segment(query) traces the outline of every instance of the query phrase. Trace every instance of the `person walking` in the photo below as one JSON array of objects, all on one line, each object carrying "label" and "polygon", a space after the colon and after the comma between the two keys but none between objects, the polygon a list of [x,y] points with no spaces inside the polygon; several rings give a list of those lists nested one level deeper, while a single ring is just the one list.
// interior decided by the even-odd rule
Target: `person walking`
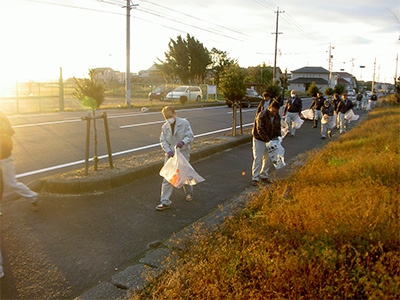
[{"label": "person walking", "polygon": [[272,183],[269,179],[269,171],[273,168],[273,164],[267,152],[267,146],[268,142],[281,136],[281,126],[279,112],[280,105],[277,101],[273,101],[269,106],[268,109],[262,110],[255,118],[252,131],[253,139],[253,152],[252,175],[252,185],[257,186],[260,180],[268,183]]},{"label": "person walking", "polygon": [[300,97],[298,97],[295,90],[293,90],[292,89],[290,98],[288,99],[284,108],[283,115],[285,118],[286,116],[286,122],[288,126],[289,130],[289,136],[294,137],[295,135],[296,128],[294,123],[295,119],[301,116],[302,106],[302,101]]},{"label": "person walking", "polygon": [[313,101],[309,109],[313,109],[314,107],[314,124],[312,128],[317,128],[318,122],[322,117],[321,113],[321,109],[324,104],[325,100],[326,100],[323,96],[321,92],[317,92],[317,97],[313,99]]},{"label": "person walking", "polygon": [[[163,125],[161,130],[160,141],[161,146],[165,153],[164,165],[167,161],[167,160],[175,155],[175,147],[179,148],[183,156],[189,161],[190,159],[190,144],[194,141],[194,136],[190,124],[187,120],[177,117],[174,107],[166,106],[162,109],[162,113],[166,121]],[[164,178],[162,183],[160,204],[156,206],[156,210],[161,211],[170,208],[171,202],[170,198],[174,187]],[[185,201],[193,201],[193,186],[189,185],[184,185],[185,197]]]},{"label": "person walking", "polygon": [[351,100],[348,99],[347,94],[348,93],[344,93],[342,96],[342,99],[339,104],[337,108],[337,112],[339,116],[340,132],[341,134],[345,132],[347,129],[348,122],[347,121],[345,118],[345,116],[346,112],[353,108],[354,106]]},{"label": "person walking", "polygon": [[321,138],[324,139],[328,136],[326,135],[328,135],[330,139],[332,137],[331,132],[333,128],[335,123],[334,110],[333,106],[330,104],[329,100],[325,100],[323,107],[321,109],[322,118],[321,119]]},{"label": "person walking", "polygon": [[15,175],[15,168],[12,157],[12,152],[13,146],[12,137],[15,133],[8,119],[4,114],[0,112],[0,167],[2,175],[2,179],[0,191],[2,191],[1,198],[6,199],[10,198],[16,195],[26,199],[31,203],[34,208],[34,212],[38,210],[38,195],[22,183],[18,182]]},{"label": "person walking", "polygon": [[368,102],[369,100],[367,95],[366,92],[365,92],[363,96],[362,103],[362,107],[365,112],[367,109]]},{"label": "person walking", "polygon": [[369,99],[370,107],[371,109],[375,108],[376,103],[377,99],[377,95],[376,95],[375,91],[373,91]]},{"label": "person walking", "polygon": [[257,108],[256,115],[260,113],[262,110],[267,109],[268,109],[270,102],[273,100],[269,92],[268,91],[264,91],[266,92],[263,92],[262,97],[263,98],[259,103]]},{"label": "person walking", "polygon": [[337,109],[339,104],[341,100],[339,94],[335,93],[333,97],[334,97],[333,102],[332,100],[332,105],[334,109],[334,115],[335,123],[334,128],[335,126],[338,130],[340,125],[339,119],[339,115],[337,113]]},{"label": "person walking", "polygon": [[357,96],[356,97],[356,108],[357,110],[361,110],[362,108],[361,104],[362,102],[363,96],[361,92],[358,92]]}]

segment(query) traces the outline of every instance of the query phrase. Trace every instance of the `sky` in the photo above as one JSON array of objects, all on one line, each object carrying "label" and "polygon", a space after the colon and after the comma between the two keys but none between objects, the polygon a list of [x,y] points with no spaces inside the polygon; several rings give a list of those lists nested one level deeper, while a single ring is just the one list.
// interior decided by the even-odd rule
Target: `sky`
[{"label": "sky", "polygon": [[[213,48],[227,52],[230,57],[238,60],[240,67],[255,66],[264,63],[274,66],[275,31],[278,9],[278,49],[277,66],[289,72],[305,66],[320,66],[328,69],[329,50],[331,48],[333,71],[343,70],[352,74],[359,80],[373,80],[375,60],[375,81],[392,83],[396,70],[396,57],[400,51],[400,1],[396,0],[241,0],[132,0],[131,4],[138,5],[131,9],[131,59],[130,68],[133,73],[150,68],[159,59],[163,60],[171,39],[176,40],[177,36],[189,34],[197,39],[209,50]],[[122,72],[126,70],[126,0],[0,0],[0,87],[18,81],[39,81],[58,80],[62,67],[63,78],[76,77],[88,77],[89,68],[108,67]]]}]

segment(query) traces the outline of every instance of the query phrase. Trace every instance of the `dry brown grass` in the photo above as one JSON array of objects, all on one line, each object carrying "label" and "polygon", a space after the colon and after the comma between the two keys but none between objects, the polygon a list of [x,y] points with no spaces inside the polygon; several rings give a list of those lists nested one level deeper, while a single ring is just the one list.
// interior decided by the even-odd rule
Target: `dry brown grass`
[{"label": "dry brown grass", "polygon": [[[277,182],[270,188],[262,188],[254,194],[248,206],[234,217],[229,218],[218,231],[206,234],[183,253],[180,260],[133,297],[133,299],[277,299],[281,298],[302,299],[362,299],[400,299],[400,217],[399,213],[400,107],[374,109],[365,121],[336,141],[329,144],[323,149],[312,153],[304,166],[300,167],[290,178]],[[290,190],[283,196],[287,186]]]}]

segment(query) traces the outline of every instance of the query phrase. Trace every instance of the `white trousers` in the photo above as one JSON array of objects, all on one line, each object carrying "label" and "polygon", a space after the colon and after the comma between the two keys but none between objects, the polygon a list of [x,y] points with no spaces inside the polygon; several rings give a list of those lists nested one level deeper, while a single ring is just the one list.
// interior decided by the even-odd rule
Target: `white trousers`
[{"label": "white trousers", "polygon": [[9,198],[14,194],[27,199],[33,204],[37,199],[37,194],[29,189],[26,185],[17,181],[15,175],[15,167],[11,156],[7,158],[0,161],[2,173],[3,191],[3,199]]},{"label": "white trousers", "polygon": [[[164,178],[162,183],[161,190],[161,197],[160,201],[161,203],[169,206],[172,202],[171,203],[170,197],[172,194],[174,188],[175,187],[171,184]],[[191,185],[184,185],[183,188],[186,194],[191,193],[189,194],[193,194],[193,186]],[[189,161],[190,157],[189,153],[185,151],[181,151],[181,152],[185,158]],[[164,165],[168,159],[167,155],[164,161]]]},{"label": "white trousers", "polygon": [[340,133],[344,133],[344,132],[347,128],[347,120],[344,118],[345,114],[340,112],[339,113],[339,119]]},{"label": "white trousers", "polygon": [[267,150],[266,143],[258,140],[253,137],[253,153],[252,176],[252,180],[257,181],[261,178],[268,178],[268,174],[269,170],[273,167],[273,164],[268,154]]},{"label": "white trousers", "polygon": [[335,124],[335,120],[336,116],[335,115],[333,116],[328,116],[328,122],[326,123],[322,123],[321,121],[321,136],[323,137],[327,137],[328,132],[330,132],[334,126]]},{"label": "white trousers", "polygon": [[286,122],[288,126],[289,130],[289,132],[293,135],[295,135],[295,132],[296,130],[294,126],[294,121],[298,115],[298,113],[288,112],[286,114]]}]

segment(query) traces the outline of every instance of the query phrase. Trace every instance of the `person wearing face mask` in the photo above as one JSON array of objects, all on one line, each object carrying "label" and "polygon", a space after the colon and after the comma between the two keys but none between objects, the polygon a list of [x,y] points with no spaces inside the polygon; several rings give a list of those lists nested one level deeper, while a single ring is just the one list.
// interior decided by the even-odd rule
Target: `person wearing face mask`
[{"label": "person wearing face mask", "polygon": [[294,122],[296,118],[301,116],[302,106],[302,102],[301,98],[296,95],[296,91],[292,89],[290,98],[288,99],[284,108],[283,116],[286,116],[286,122],[289,128],[289,136],[294,137],[296,129],[295,130]]},{"label": "person wearing face mask", "polygon": [[318,92],[317,95],[317,97],[313,99],[313,101],[310,107],[308,108],[310,109],[314,108],[314,124],[312,128],[317,128],[318,122],[318,120],[322,118],[321,111],[322,106],[323,106],[326,99],[323,97],[322,93]]},{"label": "person wearing face mask", "polygon": [[[190,158],[190,153],[189,155],[190,145],[194,141],[194,136],[190,124],[187,120],[177,117],[174,107],[166,106],[162,109],[162,113],[166,121],[163,125],[161,130],[160,141],[161,146],[165,153],[165,158],[164,163],[166,163],[169,158],[174,156],[175,152],[175,147],[180,148],[180,152],[189,162]],[[155,209],[161,211],[170,208],[171,202],[170,198],[174,187],[164,178],[162,183],[160,204]],[[185,197],[185,201],[193,201],[193,187],[190,185],[184,185]]]},{"label": "person wearing face mask", "polygon": [[268,177],[268,172],[274,167],[267,151],[267,144],[272,140],[281,136],[281,128],[279,112],[280,104],[276,101],[272,101],[267,109],[262,110],[256,117],[254,123],[252,131],[253,139],[253,153],[252,176],[252,185],[254,186],[258,185],[260,179],[267,183],[271,183]]}]

